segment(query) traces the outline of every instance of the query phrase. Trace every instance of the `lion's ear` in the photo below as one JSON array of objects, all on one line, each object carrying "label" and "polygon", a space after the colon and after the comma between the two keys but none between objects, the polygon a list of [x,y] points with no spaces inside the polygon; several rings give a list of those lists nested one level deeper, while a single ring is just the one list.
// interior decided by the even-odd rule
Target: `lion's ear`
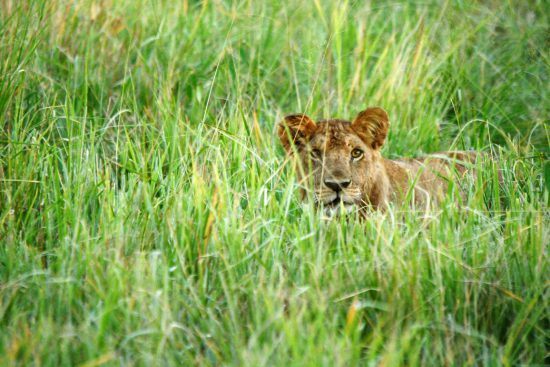
[{"label": "lion's ear", "polygon": [[352,128],[366,144],[370,146],[374,149],[378,149],[383,145],[387,135],[389,127],[389,122],[388,115],[384,109],[377,107],[371,107],[359,113],[352,123]]},{"label": "lion's ear", "polygon": [[284,120],[279,123],[278,131],[278,135],[281,142],[286,151],[290,153],[292,144],[299,146],[306,144],[309,137],[313,134],[316,129],[316,125],[314,121],[304,114],[295,114],[284,117]]}]

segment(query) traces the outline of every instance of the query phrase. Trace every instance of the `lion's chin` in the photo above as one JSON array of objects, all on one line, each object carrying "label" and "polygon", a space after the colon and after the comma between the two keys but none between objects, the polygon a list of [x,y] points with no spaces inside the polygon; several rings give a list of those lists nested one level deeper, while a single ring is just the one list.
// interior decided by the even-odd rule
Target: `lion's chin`
[{"label": "lion's chin", "polygon": [[353,212],[354,208],[354,204],[341,204],[343,205],[335,206],[327,206],[323,208],[323,212],[324,216],[330,219],[337,217],[341,215],[347,215]]}]

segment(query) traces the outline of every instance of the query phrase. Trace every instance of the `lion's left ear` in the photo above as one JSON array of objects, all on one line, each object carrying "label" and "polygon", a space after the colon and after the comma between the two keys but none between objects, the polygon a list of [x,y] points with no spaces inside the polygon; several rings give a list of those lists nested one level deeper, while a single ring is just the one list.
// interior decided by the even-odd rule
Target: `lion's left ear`
[{"label": "lion's left ear", "polygon": [[278,132],[279,139],[280,139],[283,146],[287,152],[291,152],[291,148],[292,144],[299,146],[305,145],[312,134],[313,134],[317,127],[314,121],[304,114],[296,114],[287,116],[286,116],[283,121],[279,123]]},{"label": "lion's left ear", "polygon": [[380,148],[384,144],[389,128],[389,120],[388,115],[384,109],[377,107],[371,107],[359,113],[352,123],[352,128],[367,145],[371,146],[375,150]]}]

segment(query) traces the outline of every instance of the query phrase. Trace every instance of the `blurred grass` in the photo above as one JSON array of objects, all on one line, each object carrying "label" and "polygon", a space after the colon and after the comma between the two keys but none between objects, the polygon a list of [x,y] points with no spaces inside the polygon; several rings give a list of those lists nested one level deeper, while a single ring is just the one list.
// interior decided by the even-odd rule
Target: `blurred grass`
[{"label": "blurred grass", "polygon": [[[543,364],[547,358],[548,300],[548,119],[550,105],[548,95],[548,8],[544,1],[311,2],[195,1],[6,1],[0,2],[0,331],[0,365],[187,365],[496,365]],[[323,222],[311,207],[298,203],[294,178],[275,136],[275,126],[284,114],[303,111],[314,117],[351,117],[365,106],[382,105],[390,114],[392,125],[384,155],[392,157],[452,149],[475,149],[499,153],[499,162],[483,162],[479,181],[463,183],[470,186],[468,201],[459,209],[451,197],[438,212],[410,213],[397,208],[364,221]],[[499,188],[495,179],[499,168],[506,181]]]}]

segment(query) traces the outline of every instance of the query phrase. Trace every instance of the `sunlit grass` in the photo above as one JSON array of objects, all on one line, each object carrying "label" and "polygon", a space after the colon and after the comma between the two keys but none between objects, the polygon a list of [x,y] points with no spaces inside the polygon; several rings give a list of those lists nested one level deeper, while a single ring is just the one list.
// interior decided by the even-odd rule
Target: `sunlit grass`
[{"label": "sunlit grass", "polygon": [[[542,1],[402,2],[149,1],[6,1],[0,4],[0,365],[329,365],[498,365],[543,364],[547,357],[548,239],[548,63],[547,36],[548,14]],[[384,213],[373,213],[366,222],[342,218],[328,223],[307,203],[300,203],[291,162],[286,158],[276,138],[276,124],[286,113],[305,112],[314,117],[352,117],[366,106],[382,105],[389,113],[392,127],[383,154],[388,157],[409,156],[449,149],[477,149],[499,158],[480,162],[478,178],[457,183],[467,189],[468,199],[460,205],[452,195],[438,209],[422,212],[395,207]]]}]

